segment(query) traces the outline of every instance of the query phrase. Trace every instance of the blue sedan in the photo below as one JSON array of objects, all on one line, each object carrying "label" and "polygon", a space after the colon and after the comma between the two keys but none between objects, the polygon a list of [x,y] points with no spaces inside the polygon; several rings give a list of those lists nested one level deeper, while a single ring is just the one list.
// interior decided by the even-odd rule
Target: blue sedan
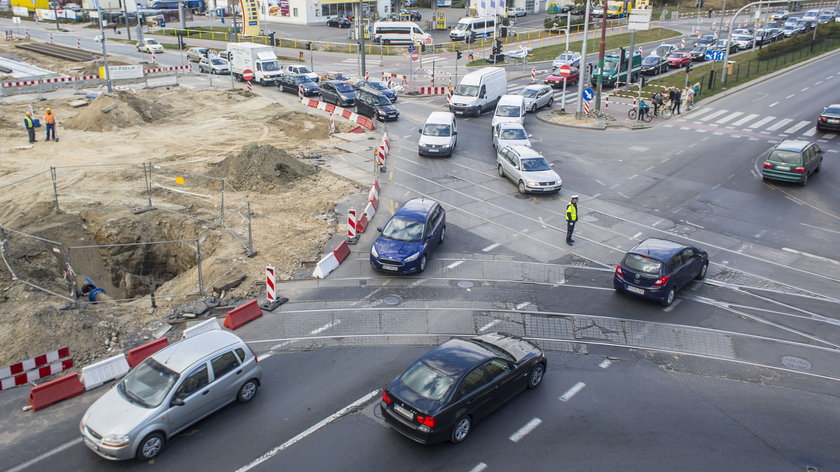
[{"label": "blue sedan", "polygon": [[408,201],[395,213],[383,228],[376,228],[381,233],[370,250],[370,265],[377,270],[406,274],[423,272],[431,254],[444,239],[446,228],[446,218],[445,211],[437,201],[419,198]]}]

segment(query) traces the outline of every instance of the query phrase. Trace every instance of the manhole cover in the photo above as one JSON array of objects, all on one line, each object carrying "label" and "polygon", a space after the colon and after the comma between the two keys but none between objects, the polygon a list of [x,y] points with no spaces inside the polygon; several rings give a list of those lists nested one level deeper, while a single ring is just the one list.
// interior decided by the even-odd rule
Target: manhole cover
[{"label": "manhole cover", "polygon": [[782,361],[783,365],[789,368],[802,371],[807,371],[811,369],[811,363],[805,359],[792,356],[783,356]]},{"label": "manhole cover", "polygon": [[469,281],[459,281],[458,283],[457,281],[457,286],[461,288],[470,288],[474,286],[473,282]]},{"label": "manhole cover", "polygon": [[401,299],[399,297],[395,296],[385,296],[387,297],[383,297],[382,302],[387,305],[397,305],[401,303]]}]

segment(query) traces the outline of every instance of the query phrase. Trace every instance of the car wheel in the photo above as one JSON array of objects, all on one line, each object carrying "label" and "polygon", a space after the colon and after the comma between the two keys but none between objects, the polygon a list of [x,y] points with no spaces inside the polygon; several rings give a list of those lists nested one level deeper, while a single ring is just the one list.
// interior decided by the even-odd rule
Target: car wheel
[{"label": "car wheel", "polygon": [[498,167],[498,172],[500,177],[505,177],[505,175],[501,164],[499,164]]},{"label": "car wheel", "polygon": [[463,416],[457,420],[453,429],[450,437],[450,441],[455,444],[459,444],[465,440],[469,434],[471,430],[471,418],[468,416]]},{"label": "car wheel", "polygon": [[673,302],[675,298],[675,294],[676,292],[675,288],[671,287],[667,293],[665,297],[661,302],[662,305],[666,307],[670,306]]},{"label": "car wheel", "polygon": [[695,278],[697,280],[701,280],[705,278],[707,272],[708,266],[708,262],[705,262],[702,267],[700,271]]},{"label": "car wheel", "polygon": [[239,403],[246,403],[252,400],[256,396],[258,389],[259,385],[255,379],[250,379],[241,386],[238,393],[236,398]]},{"label": "car wheel", "polygon": [[537,106],[535,102],[532,106],[531,110],[529,110],[533,113],[535,113],[537,110]]},{"label": "car wheel", "polygon": [[443,243],[445,239],[446,227],[447,226],[443,226],[441,230],[441,232],[439,240],[439,244]]},{"label": "car wheel", "polygon": [[807,171],[803,176],[803,178],[801,182],[800,181],[800,185],[804,187],[807,183],[808,180],[808,176]]},{"label": "car wheel", "polygon": [[539,386],[544,376],[545,370],[545,366],[542,364],[537,364],[530,373],[528,383],[528,388],[533,389]]},{"label": "car wheel", "polygon": [[421,258],[418,273],[420,273],[424,271],[426,267],[427,261],[427,257],[424,253],[422,257]]},{"label": "car wheel", "polygon": [[136,455],[137,459],[142,461],[154,459],[161,451],[165,443],[164,436],[158,432],[154,432],[145,437],[138,447]]},{"label": "car wheel", "polygon": [[519,181],[518,185],[518,189],[519,193],[524,194],[526,193],[526,187],[524,183],[524,181]]},{"label": "car wheel", "polygon": [[553,103],[553,96],[552,96],[547,103],[547,107],[551,107]]}]

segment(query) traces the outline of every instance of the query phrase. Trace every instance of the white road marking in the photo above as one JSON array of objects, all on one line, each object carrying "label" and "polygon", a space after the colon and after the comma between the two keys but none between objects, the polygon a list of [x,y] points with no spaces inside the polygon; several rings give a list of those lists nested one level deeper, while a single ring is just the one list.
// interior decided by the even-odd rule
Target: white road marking
[{"label": "white road marking", "polygon": [[311,331],[309,334],[314,336],[320,333],[340,324],[341,324],[341,320],[336,320],[333,322],[328,323],[321,327]]},{"label": "white road marking", "polygon": [[473,469],[470,470],[470,472],[480,472],[484,471],[487,467],[487,465],[485,463],[481,462],[480,463],[476,465]]},{"label": "white road marking", "polygon": [[688,130],[691,128],[689,127],[680,127],[680,130]]},{"label": "white road marking", "polygon": [[771,104],[767,107],[772,107],[779,103],[780,102],[775,102]]},{"label": "white road marking", "polygon": [[631,198],[627,195],[621,192],[617,192],[618,195],[621,196],[626,199],[630,199]]},{"label": "white road marking", "polygon": [[543,229],[547,228],[547,227],[542,217],[541,216],[537,218],[540,224]]},{"label": "white road marking", "polygon": [[[734,112],[721,119],[716,121],[716,123],[721,124],[727,123],[728,122],[744,114],[742,113],[744,112]],[[772,106],[774,105],[769,105]]]},{"label": "white road marking", "polygon": [[595,181],[602,186],[606,186],[606,184],[600,180],[596,179]]},{"label": "white road marking", "polygon": [[660,223],[664,221],[664,219],[659,219],[659,220],[653,223],[652,226],[655,227]]},{"label": "white road marking", "polygon": [[538,418],[534,418],[508,438],[515,443],[519,441],[524,437],[531,432],[543,422]]},{"label": "white road marking", "polygon": [[619,187],[621,185],[618,183],[611,185],[610,188],[612,190]]},{"label": "white road marking", "polygon": [[482,252],[488,252],[500,246],[502,244],[498,243],[494,243],[482,249]]},{"label": "white road marking", "polygon": [[611,361],[608,359],[604,359],[599,365],[600,368],[605,369],[611,365]]},{"label": "white road marking", "polygon": [[456,261],[446,266],[447,269],[452,269],[464,263],[463,259],[459,261]]},{"label": "white road marking", "polygon": [[696,130],[696,132],[701,133],[705,133],[708,131],[706,130]]},{"label": "white road marking", "polygon": [[819,229],[830,232],[840,234],[840,231],[833,230],[812,225],[804,223],[799,223],[802,225],[810,227],[815,229]]},{"label": "white road marking", "polygon": [[806,87],[802,89],[801,88],[800,92],[808,91],[807,90],[811,87]]},{"label": "white road marking", "polygon": [[421,284],[426,282],[429,279],[420,279],[410,284],[409,287],[415,287]]},{"label": "white road marking", "polygon": [[834,264],[840,265],[840,261],[835,260],[814,254],[790,248],[784,247],[782,249],[783,251],[792,253],[812,258],[827,262]]},{"label": "white road marking", "polygon": [[478,329],[482,332],[490,328],[499,323],[502,321],[497,319],[490,322]]},{"label": "white road marking", "polygon": [[638,174],[635,174],[631,175],[631,176],[626,179],[628,180],[632,180],[636,178],[637,176],[638,178]]},{"label": "white road marking", "polygon": [[582,382],[578,382],[558,398],[564,402],[568,402],[571,398],[584,388],[586,384]]},{"label": "white road marking", "polygon": [[824,82],[823,81],[819,81],[814,84],[815,86],[820,84]]},{"label": "white road marking", "polygon": [[695,118],[700,115],[704,114],[713,110],[715,109],[713,108],[704,108],[693,112],[693,117],[695,117]]},{"label": "white road marking", "polygon": [[720,110],[708,115],[700,118],[698,121],[707,121],[722,115],[728,113],[728,110]]},{"label": "white road marking", "polygon": [[[670,159],[670,157],[666,157],[660,162],[664,163],[668,162]],[[677,152],[676,155],[678,155],[682,153],[682,150],[681,150]]]},{"label": "white road marking", "polygon": [[733,126],[740,126],[758,117],[760,115],[756,114],[750,114],[746,116],[733,123],[732,122]]},{"label": "white road marking", "polygon": [[702,229],[704,229],[704,227],[700,225],[696,224],[693,223],[689,221],[685,221],[686,224]]},{"label": "white road marking", "polygon": [[767,128],[766,127],[766,131],[774,131],[783,127],[792,122],[794,120],[790,119],[786,118],[787,119],[782,119],[782,120]]},{"label": "white road marking", "polygon": [[83,441],[82,436],[67,442],[28,461],[8,470],[7,472],[18,472],[27,468],[45,459],[63,451]]},{"label": "white road marking", "polygon": [[676,299],[671,305],[663,309],[664,312],[671,312],[676,306],[682,302],[682,299]]},{"label": "white road marking", "polygon": [[809,121],[801,121],[795,125],[792,126],[784,131],[784,133],[790,134],[794,133],[800,129],[812,123]]},{"label": "white road marking", "polygon": [[793,94],[786,96],[785,99],[789,99],[795,96],[795,94]]},{"label": "white road marking", "polygon": [[[591,198],[592,200],[597,199],[600,195],[600,193],[598,193],[594,194]],[[829,150],[829,152],[835,151],[833,150]]]},{"label": "white road marking", "polygon": [[777,118],[774,116],[768,116],[748,126],[750,128],[754,129],[759,127]]},{"label": "white road marking", "polygon": [[524,302],[515,306],[516,310],[520,310],[529,305],[530,305],[530,302]]},{"label": "white road marking", "polygon": [[828,140],[832,139],[838,135],[834,133],[825,133],[822,137],[826,139],[824,140]]},{"label": "white road marking", "polygon": [[632,239],[636,239],[644,233],[641,232],[639,232],[635,234],[632,238]]},{"label": "white road marking", "polygon": [[379,389],[376,389],[317,423],[291,439],[267,452],[250,463],[238,469],[237,472],[244,472],[250,470],[303,439],[311,435],[331,423],[339,419],[348,413],[363,405],[379,394]]},{"label": "white road marking", "polygon": [[785,198],[797,204],[798,205],[802,206],[803,204],[799,201],[798,200],[793,198],[790,196],[786,196]]}]

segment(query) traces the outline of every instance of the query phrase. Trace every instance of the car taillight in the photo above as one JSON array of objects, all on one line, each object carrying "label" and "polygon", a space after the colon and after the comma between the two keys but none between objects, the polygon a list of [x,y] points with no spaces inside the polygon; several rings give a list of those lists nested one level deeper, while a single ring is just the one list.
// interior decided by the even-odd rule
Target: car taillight
[{"label": "car taillight", "polygon": [[623,277],[623,272],[621,267],[620,264],[616,266],[615,271],[616,274]]},{"label": "car taillight", "polygon": [[800,166],[801,167],[795,167],[793,170],[793,172],[798,173],[803,173],[805,172],[805,168]]},{"label": "car taillight", "polygon": [[826,121],[827,119],[826,117],[822,116],[820,116],[818,120],[821,121]]},{"label": "car taillight", "polygon": [[763,167],[766,168],[770,169],[773,168],[773,165],[767,162],[764,162]]},{"label": "car taillight", "polygon": [[385,403],[390,404],[392,401],[389,396],[388,397],[387,391],[383,391],[382,398],[382,399]]},{"label": "car taillight", "polygon": [[416,420],[422,425],[424,425],[430,427],[435,427],[436,423],[436,419],[432,416],[426,416],[416,415]]},{"label": "car taillight", "polygon": [[667,283],[668,277],[669,276],[663,276],[656,280],[653,284],[653,286],[662,286]]}]

